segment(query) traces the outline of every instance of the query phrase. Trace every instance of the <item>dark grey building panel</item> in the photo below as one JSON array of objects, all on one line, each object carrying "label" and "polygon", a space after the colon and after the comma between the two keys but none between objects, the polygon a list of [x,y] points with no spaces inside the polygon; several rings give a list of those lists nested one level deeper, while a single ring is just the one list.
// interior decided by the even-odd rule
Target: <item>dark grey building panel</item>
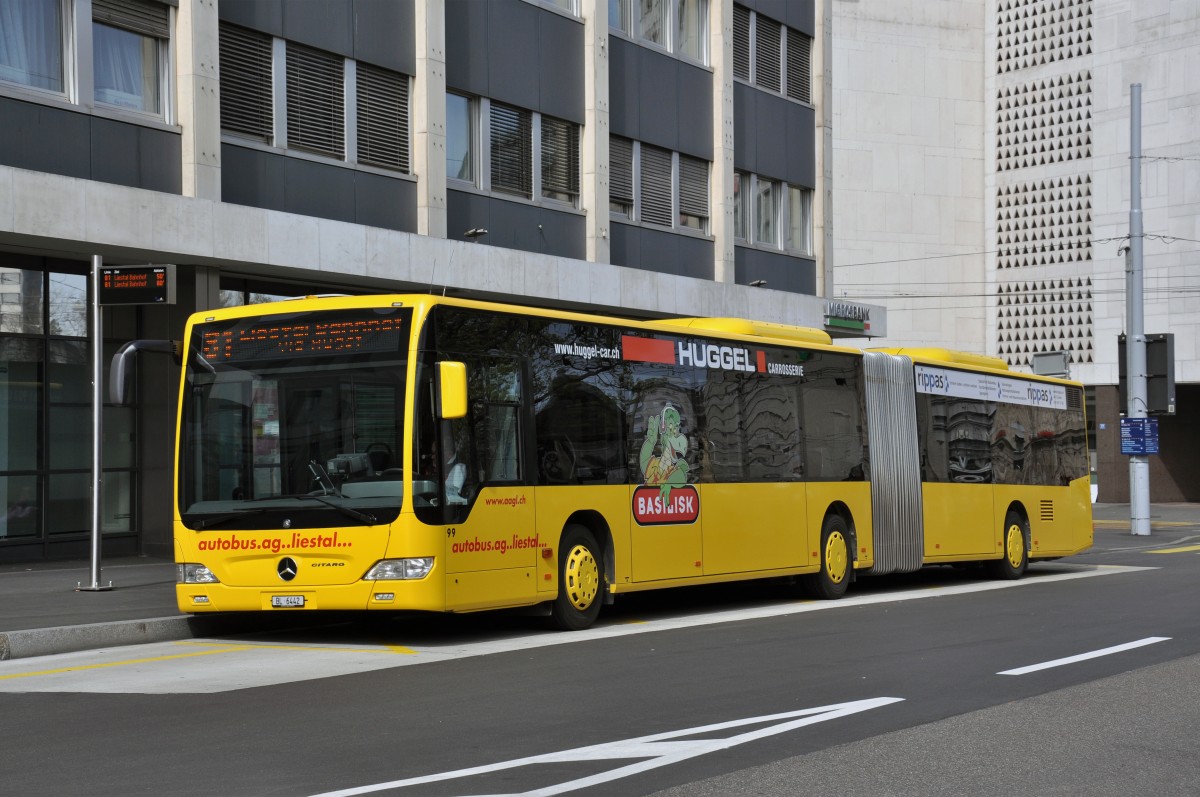
[{"label": "dark grey building panel", "polygon": [[90,117],[86,115],[3,97],[0,98],[0,163],[18,168],[86,179],[90,176],[91,153],[89,141]]},{"label": "dark grey building panel", "polygon": [[583,102],[583,24],[521,0],[496,0],[486,3],[469,0],[448,0],[446,6],[447,88],[490,98],[497,101],[580,123],[584,121]]},{"label": "dark grey building panel", "polygon": [[218,4],[218,15],[220,20],[277,36],[283,36],[283,0],[221,0]]},{"label": "dark grey building panel", "polygon": [[415,41],[415,0],[354,0],[353,35],[353,58],[411,75],[416,72]]},{"label": "dark grey building panel", "polygon": [[791,184],[814,188],[816,184],[815,167],[816,136],[815,123],[815,110],[809,107],[788,102],[787,121],[787,153],[786,180]]},{"label": "dark grey building panel", "polygon": [[713,159],[713,77],[711,71],[680,61],[677,67],[677,101],[679,126],[678,137],[678,151],[710,161]]},{"label": "dark grey building panel", "polygon": [[794,29],[804,32],[811,36],[815,30],[814,0],[737,0],[738,3],[776,21],[781,22]]},{"label": "dark grey building panel", "polygon": [[816,295],[816,265],[814,259],[803,257],[797,257],[747,247],[737,246],[735,250],[735,282],[744,286],[758,280],[764,280],[767,288]]},{"label": "dark grey building panel", "polygon": [[815,113],[812,108],[755,88],[737,83],[734,92],[735,116],[735,139],[734,164],[736,169],[808,187],[815,186]]},{"label": "dark grey building panel", "polygon": [[640,128],[635,138],[647,143],[673,150],[678,149],[681,119],[678,114],[678,100],[680,89],[678,74],[679,60],[643,47],[638,47],[638,66],[632,82],[625,85],[622,89],[638,93]]},{"label": "dark grey building panel", "polygon": [[285,2],[283,8],[283,38],[348,57],[353,55],[354,4],[343,1],[328,3],[318,2]]},{"label": "dark grey building panel", "polygon": [[489,48],[488,14],[481,12],[482,4],[477,5],[469,0],[447,0],[445,6],[446,74],[447,87],[487,97],[489,89],[487,52]]},{"label": "dark grey building panel", "polygon": [[181,152],[181,136],[177,133],[8,98],[0,98],[0,129],[3,133],[0,143],[0,163],[23,169],[177,194],[182,191]]},{"label": "dark grey building panel", "polygon": [[541,228],[538,232],[543,248],[542,253],[581,260],[586,258],[586,230],[585,217],[579,214],[558,211],[543,207],[539,213]]},{"label": "dark grey building panel", "polygon": [[677,240],[678,246],[677,262],[678,268],[677,273],[683,276],[711,281],[715,279],[715,245],[713,241],[691,236],[680,235],[674,236]]},{"label": "dark grey building panel", "polygon": [[714,243],[707,239],[613,222],[611,226],[610,261],[615,265],[708,280],[714,279]]},{"label": "dark grey building panel", "polygon": [[222,146],[222,198],[225,202],[411,232],[416,232],[416,190],[411,181],[226,144]]},{"label": "dark grey building panel", "polygon": [[448,239],[468,240],[464,234],[468,229],[483,228],[489,233],[476,241],[481,244],[557,256],[583,259],[586,253],[584,217],[579,214],[554,210],[527,203],[509,201],[468,192],[449,190],[447,203]]},{"label": "dark grey building panel", "polygon": [[540,15],[539,35],[541,68],[537,74],[540,82],[540,95],[537,109],[544,113],[578,123],[584,123],[584,26],[579,22],[558,14],[542,11]]},{"label": "dark grey building panel", "polygon": [[[539,85],[543,76],[540,64],[538,25],[542,12],[531,4],[517,0],[501,0],[487,4],[488,34],[488,46],[480,55],[485,58],[489,68],[489,77],[486,95],[493,99],[527,109],[538,110],[540,95]],[[475,3],[473,7],[477,15],[484,16],[484,4]],[[577,56],[582,59],[582,51]]]},{"label": "dark grey building panel", "polygon": [[640,97],[638,90],[639,51],[643,49],[623,39],[609,37],[609,51],[610,131],[614,134],[629,138],[636,139],[641,126]]},{"label": "dark grey building panel", "polygon": [[415,182],[364,172],[355,172],[355,223],[413,233],[417,233],[417,191]]},{"label": "dark grey building panel", "polygon": [[285,209],[286,183],[283,157],[237,146],[222,144],[221,195],[223,202],[277,210]]}]

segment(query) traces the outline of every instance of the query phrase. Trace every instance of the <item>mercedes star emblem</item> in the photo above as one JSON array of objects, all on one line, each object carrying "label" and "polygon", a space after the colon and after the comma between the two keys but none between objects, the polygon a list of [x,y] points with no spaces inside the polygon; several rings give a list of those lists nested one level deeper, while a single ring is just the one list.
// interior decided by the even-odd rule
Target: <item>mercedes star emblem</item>
[{"label": "mercedes star emblem", "polygon": [[286,581],[290,581],[294,579],[298,572],[298,566],[294,559],[286,557],[279,561],[277,568],[277,573],[282,580]]}]

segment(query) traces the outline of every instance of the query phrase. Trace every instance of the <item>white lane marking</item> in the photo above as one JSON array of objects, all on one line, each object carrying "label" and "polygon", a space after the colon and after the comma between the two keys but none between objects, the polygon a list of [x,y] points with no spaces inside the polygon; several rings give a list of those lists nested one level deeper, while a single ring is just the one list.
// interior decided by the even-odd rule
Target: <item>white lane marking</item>
[{"label": "white lane marking", "polygon": [[1105,656],[1169,640],[1169,637],[1149,637],[1143,639],[1090,652],[1000,672],[997,675],[1020,675]]},{"label": "white lane marking", "polygon": [[0,675],[11,673],[24,676],[0,680],[0,693],[59,692],[157,694],[207,694],[333,677],[371,671],[626,636],[814,612],[1032,586],[1084,578],[1153,571],[1160,568],[1105,565],[1076,565],[1057,563],[1052,567],[1059,572],[1043,574],[1031,569],[1029,578],[1013,581],[990,581],[929,588],[917,584],[904,590],[862,595],[852,593],[839,601],[776,601],[743,608],[707,609],[649,620],[631,619],[604,623],[583,631],[567,633],[536,631],[487,640],[470,637],[440,642],[421,642],[398,638],[394,640],[416,655],[398,655],[383,645],[373,652],[368,644],[356,644],[357,651],[337,646],[313,645],[310,652],[299,646],[280,645],[249,649],[241,640],[195,640],[189,644],[238,645],[224,655],[205,657],[203,663],[192,660],[150,662],[83,672],[35,673],[92,663],[177,655],[180,642],[93,650],[52,656],[0,661]]},{"label": "white lane marking", "polygon": [[[346,797],[483,775],[535,765],[571,762],[588,762],[621,759],[645,759],[636,763],[577,779],[516,794],[489,796],[494,797],[549,797],[613,781],[799,728],[900,702],[903,698],[879,697],[783,713],[748,718],[534,756],[429,775],[323,793],[313,797]],[[679,738],[769,722],[777,724],[723,738],[668,741]]]}]

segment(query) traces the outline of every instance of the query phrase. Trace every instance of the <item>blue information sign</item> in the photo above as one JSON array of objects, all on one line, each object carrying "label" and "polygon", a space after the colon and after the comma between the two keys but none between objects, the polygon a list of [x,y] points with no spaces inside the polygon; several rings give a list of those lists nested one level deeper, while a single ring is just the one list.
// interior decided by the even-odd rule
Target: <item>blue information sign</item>
[{"label": "blue information sign", "polygon": [[1158,422],[1156,418],[1121,418],[1120,435],[1121,454],[1127,455],[1140,456],[1159,453],[1159,445]]}]

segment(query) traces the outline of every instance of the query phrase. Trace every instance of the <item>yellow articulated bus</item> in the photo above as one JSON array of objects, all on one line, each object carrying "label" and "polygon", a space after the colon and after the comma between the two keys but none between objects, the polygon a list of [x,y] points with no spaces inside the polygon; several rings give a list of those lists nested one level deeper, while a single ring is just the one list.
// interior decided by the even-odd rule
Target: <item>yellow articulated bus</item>
[{"label": "yellow articulated bus", "polygon": [[621,592],[779,576],[799,579],[815,597],[840,598],[857,575],[913,571],[927,564],[980,562],[1001,578],[1020,578],[1030,560],[1067,556],[1091,546],[1092,531],[1083,393],[1078,383],[1011,373],[1000,360],[939,350],[859,350],[834,346],[822,331],[728,318],[694,318],[647,322],[422,295],[301,299],[197,313],[187,324],[178,427],[174,531],[181,611],[418,610],[456,612],[541,605],[561,629],[583,629]]}]

